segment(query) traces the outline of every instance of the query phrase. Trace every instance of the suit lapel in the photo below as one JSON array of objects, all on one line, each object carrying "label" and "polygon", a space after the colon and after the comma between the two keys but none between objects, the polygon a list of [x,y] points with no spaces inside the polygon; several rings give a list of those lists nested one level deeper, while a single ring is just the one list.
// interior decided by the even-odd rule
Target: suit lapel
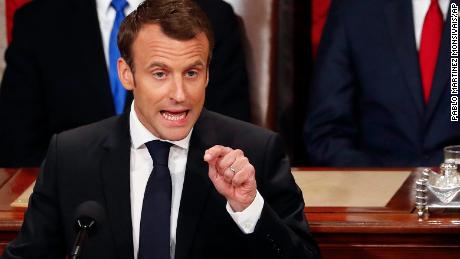
[{"label": "suit lapel", "polygon": [[423,96],[419,66],[418,55],[415,43],[415,37],[413,21],[412,6],[410,0],[392,0],[387,2],[385,9],[385,17],[390,36],[403,72],[407,83],[406,85],[409,89],[415,103],[415,106],[420,116],[422,116],[424,112],[424,105]]},{"label": "suit lapel", "polygon": [[71,9],[69,13],[70,28],[67,29],[72,32],[69,44],[75,56],[72,59],[79,63],[82,69],[89,86],[97,86],[90,89],[92,95],[99,96],[100,104],[100,109],[106,111],[107,114],[114,115],[115,113],[108,72],[107,64],[105,58],[104,50],[96,6],[96,0],[72,0]]},{"label": "suit lapel", "polygon": [[132,224],[131,219],[130,190],[130,141],[128,116],[129,112],[119,118],[117,127],[108,136],[103,146],[105,152],[101,162],[101,167],[104,191],[107,207],[108,222],[110,225],[115,242],[118,254],[120,258],[133,258]]},{"label": "suit lapel", "polygon": [[433,83],[428,104],[426,122],[429,122],[438,104],[443,93],[449,88],[448,85],[450,70],[450,12],[450,7],[448,14],[444,23],[444,28],[442,36],[440,49],[439,51],[437,64],[433,80]]},{"label": "suit lapel", "polygon": [[207,163],[203,161],[204,151],[213,145],[214,134],[213,130],[205,129],[205,110],[199,120],[195,125],[192,135],[188,155],[185,177],[177,223],[175,257],[177,259],[186,259],[191,248],[199,221],[203,210],[206,203],[209,192],[213,187],[208,177],[208,168]]}]

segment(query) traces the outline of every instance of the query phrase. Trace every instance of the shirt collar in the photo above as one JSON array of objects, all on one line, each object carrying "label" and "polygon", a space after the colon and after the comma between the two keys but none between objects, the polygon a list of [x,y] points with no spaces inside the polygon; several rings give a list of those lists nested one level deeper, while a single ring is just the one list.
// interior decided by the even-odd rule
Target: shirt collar
[{"label": "shirt collar", "polygon": [[134,100],[131,105],[130,116],[129,121],[130,119],[130,131],[132,146],[136,149],[142,148],[146,142],[154,140],[160,140],[168,142],[183,149],[187,150],[189,146],[191,134],[193,130],[193,127],[185,138],[177,141],[162,140],[154,135],[140,122],[134,109]]},{"label": "shirt collar", "polygon": [[[445,20],[449,10],[450,0],[438,0],[438,1],[441,11],[443,15],[444,20]],[[412,2],[413,6],[416,2],[419,5],[424,3],[427,5],[427,9],[425,10],[428,10],[429,6],[431,1],[429,0],[412,0]],[[424,16],[423,19],[424,21]]]}]

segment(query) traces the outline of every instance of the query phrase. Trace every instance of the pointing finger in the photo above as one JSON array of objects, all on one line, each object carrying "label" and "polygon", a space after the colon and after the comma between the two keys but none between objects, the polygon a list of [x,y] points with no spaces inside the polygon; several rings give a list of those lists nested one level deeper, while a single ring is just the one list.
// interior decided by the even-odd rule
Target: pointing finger
[{"label": "pointing finger", "polygon": [[204,157],[204,161],[209,162],[217,158],[225,156],[227,154],[233,150],[230,148],[219,145],[216,145],[212,147],[205,151]]}]

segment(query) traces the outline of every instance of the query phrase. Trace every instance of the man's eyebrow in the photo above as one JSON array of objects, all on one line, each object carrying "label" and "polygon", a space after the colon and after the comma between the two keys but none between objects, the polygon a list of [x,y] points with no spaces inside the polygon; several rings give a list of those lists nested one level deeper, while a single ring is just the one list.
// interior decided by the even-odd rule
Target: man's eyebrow
[{"label": "man's eyebrow", "polygon": [[[160,67],[163,68],[169,68],[169,66],[162,62],[151,62],[153,63],[149,64],[148,68]],[[203,67],[205,66],[204,62],[200,61],[202,60],[198,60],[194,62],[187,66],[187,68],[198,67],[198,66]]]},{"label": "man's eyebrow", "polygon": [[165,68],[169,67],[164,63],[160,62],[154,62],[150,64],[149,64],[148,68],[159,67]]},{"label": "man's eyebrow", "polygon": [[187,66],[188,68],[200,66],[203,67],[205,66],[203,62],[200,60],[198,60],[194,62]]}]

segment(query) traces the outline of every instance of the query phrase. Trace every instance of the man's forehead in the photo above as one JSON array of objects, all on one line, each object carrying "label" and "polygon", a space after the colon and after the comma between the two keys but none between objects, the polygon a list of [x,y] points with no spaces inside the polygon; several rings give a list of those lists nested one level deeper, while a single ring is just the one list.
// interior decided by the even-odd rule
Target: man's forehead
[{"label": "man's forehead", "polygon": [[200,32],[196,34],[193,38],[188,39],[180,40],[172,36],[165,34],[159,24],[146,24],[141,27],[137,36],[134,41],[138,40],[143,41],[161,42],[160,41],[168,42],[170,44],[195,44],[197,43],[205,45],[209,48],[209,40],[204,32]]},{"label": "man's forehead", "polygon": [[208,59],[209,54],[209,43],[205,33],[201,32],[197,34],[194,38],[187,40],[181,40],[175,39],[163,33],[160,26],[156,24],[150,24],[142,27],[134,41],[133,48],[134,52],[138,52],[139,55],[145,55],[149,52],[157,52],[166,55],[182,56],[191,55],[208,55],[204,58]]}]

